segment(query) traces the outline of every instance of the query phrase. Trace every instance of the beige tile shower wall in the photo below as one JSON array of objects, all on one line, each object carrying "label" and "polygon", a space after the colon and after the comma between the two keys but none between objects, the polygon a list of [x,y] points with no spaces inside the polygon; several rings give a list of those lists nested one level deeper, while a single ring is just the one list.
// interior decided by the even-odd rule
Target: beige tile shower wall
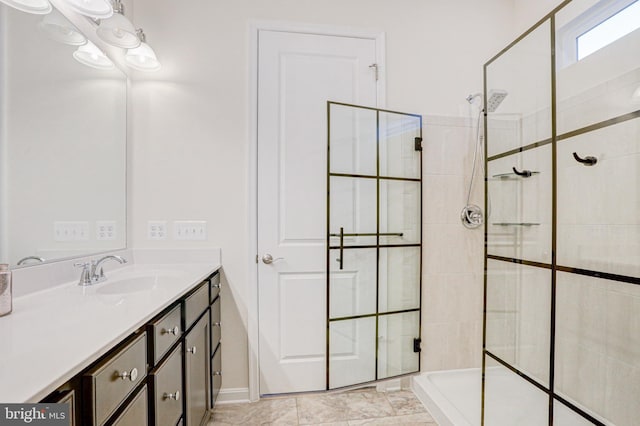
[{"label": "beige tile shower wall", "polygon": [[[482,342],[483,258],[483,228],[468,230],[461,224],[460,213],[466,202],[466,196],[472,168],[476,133],[476,119],[426,117],[424,130],[423,171],[423,255],[422,340],[422,371],[476,367],[480,366]],[[483,171],[478,166],[471,202],[480,205],[484,204]]]}]

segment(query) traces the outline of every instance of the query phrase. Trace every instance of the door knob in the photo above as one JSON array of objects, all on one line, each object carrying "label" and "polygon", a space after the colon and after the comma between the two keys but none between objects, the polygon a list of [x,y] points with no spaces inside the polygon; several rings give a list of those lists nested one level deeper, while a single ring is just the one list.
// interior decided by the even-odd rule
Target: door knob
[{"label": "door knob", "polygon": [[268,253],[262,256],[262,260],[264,264],[271,264],[279,260],[283,260],[285,258],[279,257],[274,259],[271,254]]}]

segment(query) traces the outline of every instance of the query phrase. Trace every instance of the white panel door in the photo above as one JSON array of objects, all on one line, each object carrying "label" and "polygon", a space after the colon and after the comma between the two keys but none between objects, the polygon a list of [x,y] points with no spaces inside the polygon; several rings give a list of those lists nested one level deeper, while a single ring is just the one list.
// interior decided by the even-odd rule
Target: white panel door
[{"label": "white panel door", "polygon": [[326,389],[326,297],[327,101],[376,106],[377,86],[375,69],[369,67],[376,62],[376,41],[369,39],[271,31],[259,31],[258,97],[258,249],[260,258],[269,254],[276,260],[268,264],[260,259],[258,269],[260,394],[272,394]]}]

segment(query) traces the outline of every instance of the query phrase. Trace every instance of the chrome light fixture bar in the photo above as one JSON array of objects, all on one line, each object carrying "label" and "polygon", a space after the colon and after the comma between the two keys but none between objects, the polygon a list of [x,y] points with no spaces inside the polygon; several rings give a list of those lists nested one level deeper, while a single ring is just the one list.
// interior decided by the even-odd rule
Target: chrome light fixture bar
[{"label": "chrome light fixture bar", "polygon": [[78,46],[86,44],[87,40],[85,36],[67,19],[61,14],[58,10],[54,9],[39,22],[37,26],[42,31],[50,38],[61,43]]},{"label": "chrome light fixture bar", "polygon": [[133,25],[124,15],[124,8],[121,0],[113,0],[113,14],[110,18],[101,20],[96,31],[98,36],[107,43],[116,47],[128,49],[140,46],[141,42]]},{"label": "chrome light fixture bar", "polygon": [[3,3],[7,5],[23,12],[34,14],[48,14],[53,10],[52,6],[48,0],[0,0]]},{"label": "chrome light fixture bar", "polygon": [[158,71],[161,67],[161,65],[157,58],[155,53],[151,47],[146,42],[146,37],[142,29],[138,29],[137,32],[139,38],[141,42],[139,47],[128,49],[124,59],[127,66],[139,71],[149,72]]},{"label": "chrome light fixture bar", "polygon": [[105,19],[110,18],[113,14],[113,8],[109,0],[65,0],[69,7],[76,12],[94,19]]},{"label": "chrome light fixture bar", "polygon": [[76,60],[84,65],[101,70],[110,70],[115,68],[113,63],[95,44],[88,40],[87,43],[79,47],[73,54],[73,56]]}]

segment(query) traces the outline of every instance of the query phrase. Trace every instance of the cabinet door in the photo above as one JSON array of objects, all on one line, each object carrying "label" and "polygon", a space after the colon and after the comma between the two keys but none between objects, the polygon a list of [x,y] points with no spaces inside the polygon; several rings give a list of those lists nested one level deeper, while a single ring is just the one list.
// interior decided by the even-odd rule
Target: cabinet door
[{"label": "cabinet door", "polygon": [[221,345],[219,345],[211,361],[211,407],[214,407],[217,398],[221,388],[222,381],[222,377],[221,352],[222,352]]},{"label": "cabinet door", "polygon": [[204,315],[195,325],[185,338],[185,367],[186,419],[187,426],[200,426],[207,415],[209,406],[208,402],[209,374],[209,315]]}]

